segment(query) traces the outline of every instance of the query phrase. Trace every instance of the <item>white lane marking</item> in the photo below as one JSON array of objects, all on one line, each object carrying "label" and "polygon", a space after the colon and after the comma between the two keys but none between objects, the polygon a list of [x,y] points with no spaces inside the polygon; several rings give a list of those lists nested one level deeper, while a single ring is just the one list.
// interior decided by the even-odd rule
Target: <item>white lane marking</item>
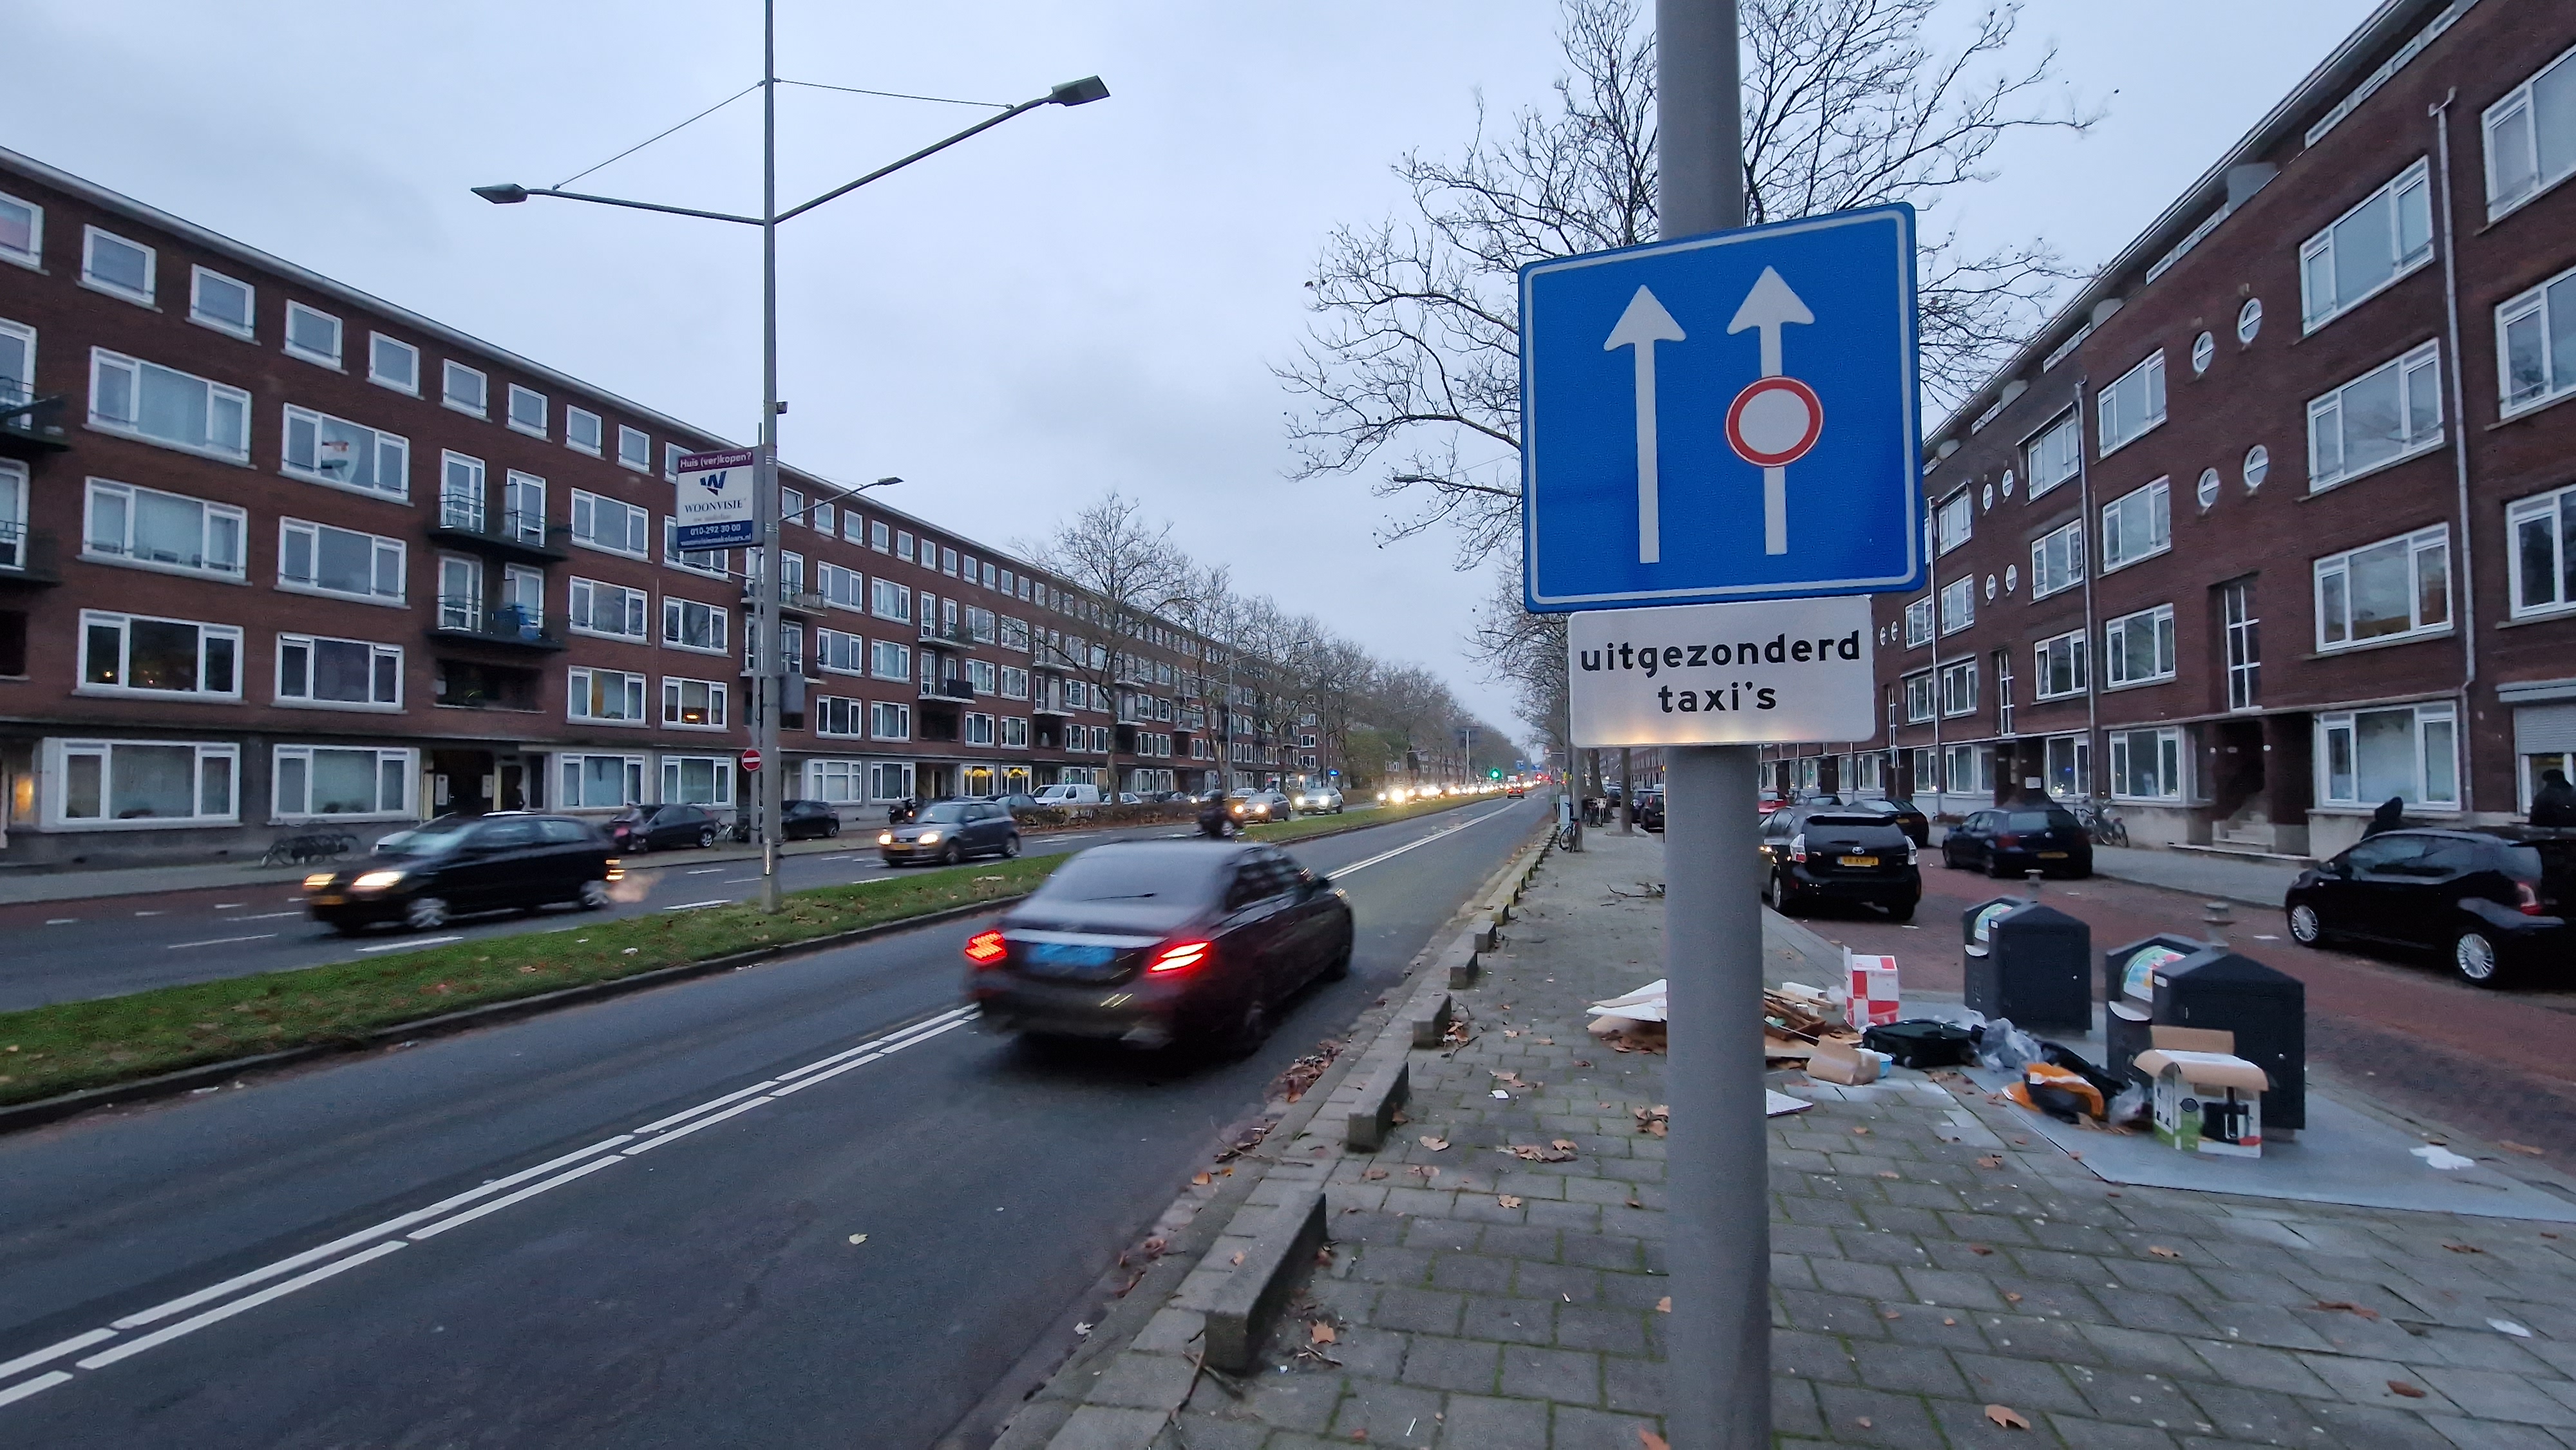
[{"label": "white lane marking", "polygon": [[461,935],[445,935],[407,940],[357,948],[362,955],[416,949],[465,940]]},{"label": "white lane marking", "polygon": [[515,1192],[415,1230],[406,1236],[410,1241],[418,1242],[528,1199],[589,1174],[614,1165],[618,1160],[612,1157],[603,1157],[525,1187]]},{"label": "white lane marking", "polygon": [[69,924],[77,924],[80,919],[76,918],[55,918],[46,920],[45,924],[49,926]]},{"label": "white lane marking", "polygon": [[887,1054],[883,1052],[871,1052],[798,1081],[779,1088],[771,1095],[772,1099],[786,1096],[855,1068],[877,1061]]},{"label": "white lane marking", "polygon": [[114,1329],[97,1328],[0,1364],[0,1379],[5,1379],[19,1373],[115,1336]]},{"label": "white lane marking", "polygon": [[163,910],[137,910],[133,914],[137,918],[154,917],[165,914]]},{"label": "white lane marking", "polygon": [[667,1116],[633,1130],[639,1135],[656,1132],[696,1115],[738,1100],[742,1098],[778,1085],[778,1079],[770,1079],[751,1086]]},{"label": "white lane marking", "polygon": [[779,1081],[788,1081],[859,1054],[877,1050],[904,1037],[908,1034],[953,1019],[963,1019],[972,1015],[977,1009],[968,1005],[937,1014],[909,1028],[905,1028],[816,1061],[778,1074]]},{"label": "white lane marking", "polygon": [[661,909],[667,912],[687,911],[734,904],[730,898],[721,898],[668,906]]},{"label": "white lane marking", "polygon": [[406,1247],[402,1241],[383,1243],[357,1255],[335,1261],[241,1299],[231,1301],[137,1339],[120,1344],[74,1363],[84,1371],[100,1368],[281,1297]]},{"label": "white lane marking", "polygon": [[842,854],[816,858],[820,862],[834,862],[854,859],[854,854]]},{"label": "white lane marking", "polygon": [[4,1406],[29,1397],[44,1390],[69,1381],[74,1377],[70,1373],[58,1370],[0,1391],[0,1406]]},{"label": "white lane marking", "polygon": [[488,1182],[448,1198],[203,1289],[112,1322],[113,1329],[132,1329],[184,1311],[239,1289],[333,1255],[345,1249],[450,1211],[458,1206],[632,1141],[632,1134],[620,1134],[511,1175]]},{"label": "white lane marking", "polygon": [[695,875],[700,874],[713,874],[726,868],[716,867],[709,867],[705,868],[689,868],[685,874]]},{"label": "white lane marking", "polygon": [[256,914],[233,919],[237,921],[251,921],[277,919],[302,916],[302,910],[288,911]]},{"label": "white lane marking", "polygon": [[769,1096],[756,1097],[719,1112],[698,1119],[622,1150],[621,1157],[632,1157],[704,1128],[746,1112],[772,1100]]},{"label": "white lane marking", "polygon": [[243,909],[248,903],[224,903],[215,905],[213,909],[218,911]]},{"label": "white lane marking", "polygon": [[1496,811],[1450,826],[1398,847],[1324,873],[1335,878],[1369,867],[1460,831],[1506,812]]},{"label": "white lane marking", "polygon": [[174,944],[169,944],[166,949],[179,950],[272,939],[279,933],[270,932]]},{"label": "white lane marking", "polygon": [[763,879],[760,875],[753,875],[739,878],[729,878],[724,884],[741,884],[757,882]]}]

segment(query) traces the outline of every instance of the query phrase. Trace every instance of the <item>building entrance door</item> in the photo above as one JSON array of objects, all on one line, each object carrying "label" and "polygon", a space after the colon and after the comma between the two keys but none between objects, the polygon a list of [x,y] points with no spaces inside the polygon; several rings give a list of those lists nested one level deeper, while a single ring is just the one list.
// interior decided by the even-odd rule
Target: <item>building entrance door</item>
[{"label": "building entrance door", "polygon": [[429,753],[434,790],[433,810],[439,814],[479,815],[495,809],[494,797],[499,785],[493,753],[479,750],[436,750]]}]

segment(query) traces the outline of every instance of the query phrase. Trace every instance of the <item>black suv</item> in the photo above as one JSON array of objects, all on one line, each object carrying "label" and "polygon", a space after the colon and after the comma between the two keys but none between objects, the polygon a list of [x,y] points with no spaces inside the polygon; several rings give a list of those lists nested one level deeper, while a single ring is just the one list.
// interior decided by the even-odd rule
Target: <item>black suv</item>
[{"label": "black suv", "polygon": [[613,817],[608,826],[610,839],[619,850],[635,852],[681,847],[713,848],[723,828],[714,816],[699,806],[684,804],[630,805]]},{"label": "black suv", "polygon": [[1879,906],[1896,922],[1909,921],[1923,892],[1915,845],[1889,815],[1836,804],[1804,803],[1777,810],[1762,823],[1761,848],[1764,856],[1766,901],[1782,914],[1797,914],[1810,903],[1825,901]]},{"label": "black suv", "polygon": [[837,808],[830,802],[800,799],[783,801],[781,817],[781,840],[792,840],[803,838],[834,838],[840,833],[841,824]]},{"label": "black suv", "polygon": [[2296,878],[2283,902],[2292,938],[2312,948],[2342,936],[2401,947],[2444,951],[2457,975],[2476,985],[2497,988],[2547,962],[2563,967],[2576,960],[2576,934],[2563,915],[2576,891],[2576,829],[2504,827],[2479,831],[2401,830],[2370,837]]},{"label": "black suv", "polygon": [[1946,832],[1941,848],[1943,864],[1954,869],[1981,868],[1990,876],[2016,875],[2034,868],[2049,874],[2084,878],[2092,873],[2093,857],[2089,834],[2075,816],[2061,807],[2051,805],[1977,810]]},{"label": "black suv", "polygon": [[608,883],[621,875],[606,840],[586,822],[570,817],[511,812],[474,817],[444,816],[379,840],[367,861],[305,878],[308,915],[346,933],[384,922],[398,922],[420,931],[436,930],[456,915],[566,903],[594,910],[609,903]]}]

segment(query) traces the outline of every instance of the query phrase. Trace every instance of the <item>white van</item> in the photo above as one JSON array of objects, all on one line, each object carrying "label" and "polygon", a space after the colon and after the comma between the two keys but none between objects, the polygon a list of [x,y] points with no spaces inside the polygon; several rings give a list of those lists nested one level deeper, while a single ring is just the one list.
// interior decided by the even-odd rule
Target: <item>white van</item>
[{"label": "white van", "polygon": [[1052,807],[1091,806],[1100,804],[1100,793],[1097,785],[1065,783],[1046,786],[1035,793],[1034,800],[1039,806]]}]

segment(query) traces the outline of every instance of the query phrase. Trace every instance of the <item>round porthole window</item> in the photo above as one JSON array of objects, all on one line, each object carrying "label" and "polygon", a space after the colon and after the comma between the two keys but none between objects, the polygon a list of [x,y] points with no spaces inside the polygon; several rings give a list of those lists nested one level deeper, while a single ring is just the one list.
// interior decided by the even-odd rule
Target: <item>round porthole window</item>
[{"label": "round porthole window", "polygon": [[2221,488],[2221,479],[2217,469],[2211,468],[2205,470],[2198,480],[2196,494],[2200,507],[2205,511],[2213,506],[2219,496]]},{"label": "round porthole window", "polygon": [[2267,447],[2258,444],[2248,450],[2243,463],[2243,476],[2245,487],[2249,493],[2259,489],[2268,473],[2269,461]]},{"label": "round porthole window", "polygon": [[2004,497],[2008,498],[2012,496],[2015,488],[2016,478],[2013,470],[2008,469],[2002,474],[2001,487],[2001,492]]},{"label": "round porthole window", "polygon": [[2191,351],[2191,364],[2195,376],[2205,374],[2214,356],[2215,348],[2214,339],[2209,332],[2203,331],[2194,340]]},{"label": "round porthole window", "polygon": [[1989,602],[1995,601],[1998,593],[1998,581],[1996,575],[1990,574],[1984,580],[1984,597]]},{"label": "round porthole window", "polygon": [[1996,496],[1995,487],[1991,484],[1987,484],[1983,489],[1981,497],[1981,505],[1983,510],[1990,511],[1994,505]]},{"label": "round porthole window", "polygon": [[2259,298],[2249,298],[2239,310],[2236,332],[2241,344],[2249,344],[2258,336],[2263,314],[2262,305]]},{"label": "round porthole window", "polygon": [[2004,588],[2006,593],[2013,593],[2017,588],[2017,566],[2008,566],[2004,573]]}]

